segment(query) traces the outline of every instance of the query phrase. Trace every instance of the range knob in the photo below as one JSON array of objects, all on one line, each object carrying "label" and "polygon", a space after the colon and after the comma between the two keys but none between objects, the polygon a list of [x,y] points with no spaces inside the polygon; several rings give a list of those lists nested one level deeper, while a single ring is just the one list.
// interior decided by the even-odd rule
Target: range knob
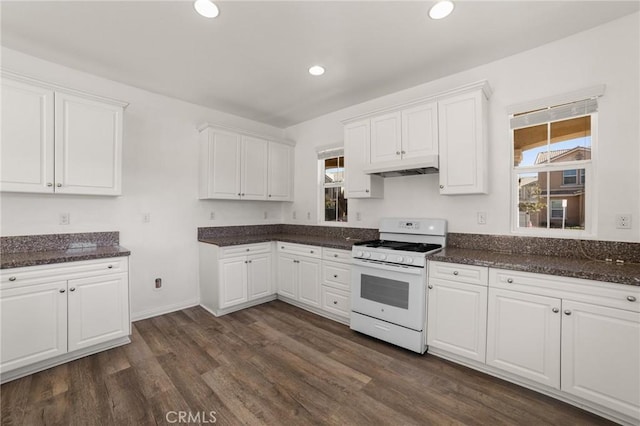
[{"label": "range knob", "polygon": [[405,259],[401,256],[398,256],[397,261],[398,263],[402,263],[404,260]]},{"label": "range knob", "polygon": [[410,257],[406,259],[406,263],[408,264],[412,264],[413,262],[413,258]]},{"label": "range knob", "polygon": [[365,252],[364,254],[364,258],[369,258],[371,257],[371,253],[369,252]]},{"label": "range knob", "polygon": [[362,257],[364,253],[362,251],[358,251],[354,254],[356,254],[356,257]]},{"label": "range knob", "polygon": [[379,257],[380,260],[386,260],[387,256],[384,254],[380,254]]}]

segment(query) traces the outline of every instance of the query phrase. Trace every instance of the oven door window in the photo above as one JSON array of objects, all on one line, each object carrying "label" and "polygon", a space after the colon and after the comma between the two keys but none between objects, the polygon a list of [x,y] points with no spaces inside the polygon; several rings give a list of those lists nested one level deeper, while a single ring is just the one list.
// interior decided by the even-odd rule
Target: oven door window
[{"label": "oven door window", "polygon": [[361,276],[361,298],[377,302],[385,305],[392,306],[403,309],[409,309],[409,283],[404,281],[400,281],[382,277],[363,274]]}]

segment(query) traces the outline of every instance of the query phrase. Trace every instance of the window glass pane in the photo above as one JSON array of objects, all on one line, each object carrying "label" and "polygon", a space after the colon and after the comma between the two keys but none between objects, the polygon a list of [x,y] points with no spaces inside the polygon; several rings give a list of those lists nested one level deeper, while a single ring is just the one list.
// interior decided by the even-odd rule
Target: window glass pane
[{"label": "window glass pane", "polygon": [[518,174],[518,227],[523,228],[540,227],[547,228],[547,193],[546,189],[547,183],[547,172],[541,172],[539,173],[526,173]]},{"label": "window glass pane", "polygon": [[325,183],[336,183],[344,181],[344,161],[343,157],[333,157],[325,160]]},{"label": "window glass pane", "polygon": [[537,164],[538,156],[541,152],[546,152],[548,147],[547,141],[548,137],[548,124],[546,124],[514,130],[514,166],[529,166]]},{"label": "window glass pane", "polygon": [[554,163],[569,161],[591,160],[591,116],[585,116],[551,123],[551,137],[549,149],[549,162]]},{"label": "window glass pane", "polygon": [[331,187],[329,188],[324,188],[324,211],[325,221],[336,222],[347,222],[347,201],[344,197],[344,187]]},{"label": "window glass pane", "polygon": [[563,180],[562,184],[565,185],[574,185],[578,182],[577,177],[577,170],[566,170],[562,172],[563,174]]}]

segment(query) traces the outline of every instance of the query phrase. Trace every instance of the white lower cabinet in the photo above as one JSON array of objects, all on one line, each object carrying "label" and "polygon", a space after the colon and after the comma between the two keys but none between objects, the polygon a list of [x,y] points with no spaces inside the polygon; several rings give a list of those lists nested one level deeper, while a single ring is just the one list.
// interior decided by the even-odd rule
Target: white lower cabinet
[{"label": "white lower cabinet", "polygon": [[[430,261],[429,266],[427,324],[427,343],[430,349],[437,348],[479,362],[485,362],[487,310],[487,268],[483,267],[443,264]],[[464,281],[467,276],[479,277],[476,283],[470,284]],[[446,279],[440,278],[447,272],[447,268],[451,268],[451,274]],[[458,277],[463,277],[461,281]]]},{"label": "white lower cabinet", "polygon": [[310,306],[319,307],[321,303],[320,278],[320,270],[321,262],[320,257],[321,251],[320,247],[289,243],[278,242],[278,294]]},{"label": "white lower cabinet", "polygon": [[0,368],[3,382],[73,359],[79,354],[85,355],[105,349],[111,345],[126,343],[130,332],[129,294],[128,277],[128,258],[115,258],[20,268],[3,270],[0,291],[1,333]]},{"label": "white lower cabinet", "polygon": [[200,243],[200,304],[215,315],[221,315],[275,298],[272,286],[272,243],[263,243],[221,247],[204,243]]},{"label": "white lower cabinet", "polygon": [[561,300],[554,298],[491,288],[489,292],[489,312],[487,338],[487,364],[557,389],[560,389],[560,316]]},{"label": "white lower cabinet", "polygon": [[562,331],[562,390],[577,396],[625,414],[640,421],[640,313],[567,300],[563,300]]},{"label": "white lower cabinet", "polygon": [[350,297],[351,277],[351,251],[329,248],[323,248],[322,277],[322,310],[331,314],[333,318],[345,322],[349,320],[351,313]]}]

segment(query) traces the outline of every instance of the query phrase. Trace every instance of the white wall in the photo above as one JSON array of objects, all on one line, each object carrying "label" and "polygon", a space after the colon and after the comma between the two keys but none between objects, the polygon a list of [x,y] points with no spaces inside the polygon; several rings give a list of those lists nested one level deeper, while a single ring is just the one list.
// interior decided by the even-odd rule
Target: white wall
[{"label": "white wall", "polygon": [[[277,138],[282,138],[283,130],[155,94],[77,71],[3,48],[1,67],[36,78],[68,87],[123,100],[130,103],[125,112],[123,167],[123,195],[119,197],[98,197],[1,193],[1,236],[103,231],[120,231],[121,244],[130,250],[132,313],[136,317],[197,303],[198,258],[196,227],[241,224],[280,223],[282,219],[282,203],[197,200],[198,145],[197,125],[205,121],[239,128]],[[71,224],[66,226],[57,225],[60,212],[70,212]],[[160,291],[152,290],[155,277],[163,277],[164,288]],[[151,213],[151,223],[142,223],[142,214]],[[216,221],[209,220],[209,211],[216,211]],[[268,215],[268,220],[263,219],[264,210]]]},{"label": "white wall", "polygon": [[[596,199],[597,216],[596,239],[618,241],[640,241],[640,179],[638,159],[640,155],[640,136],[639,125],[640,109],[639,62],[640,42],[639,25],[640,15],[636,13],[593,29],[547,45],[431,82],[344,109],[289,128],[286,132],[288,137],[297,141],[295,203],[284,208],[285,222],[317,222],[317,168],[315,147],[343,140],[343,127],[339,121],[364,113],[440,92],[486,78],[495,92],[490,100],[489,125],[489,194],[469,196],[439,196],[438,191],[438,175],[389,178],[385,179],[385,197],[381,200],[349,200],[350,226],[377,227],[380,217],[395,216],[441,217],[449,219],[449,231],[467,233],[510,234],[510,137],[506,107],[510,105],[564,93],[603,83],[607,85],[605,96],[599,100],[599,136],[596,169],[597,176]],[[633,230],[615,229],[615,213],[632,213]],[[487,225],[476,224],[477,211],[488,212]],[[355,222],[356,212],[361,212],[363,221]],[[291,220],[293,210],[298,211],[298,221]],[[306,211],[312,212],[312,220],[306,221]]]}]

